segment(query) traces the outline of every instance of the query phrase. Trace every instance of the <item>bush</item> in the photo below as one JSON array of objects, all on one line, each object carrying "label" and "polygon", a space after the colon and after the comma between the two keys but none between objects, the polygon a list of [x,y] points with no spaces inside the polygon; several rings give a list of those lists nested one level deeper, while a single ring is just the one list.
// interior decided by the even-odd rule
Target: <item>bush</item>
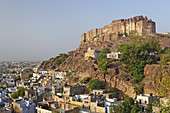
[{"label": "bush", "polygon": [[56,63],[58,66],[64,62],[67,57],[68,59],[69,55],[65,54],[61,54],[58,56],[60,56],[56,61]]},{"label": "bush", "polygon": [[25,90],[26,92],[27,88],[22,88],[24,87],[20,88],[10,96],[12,96],[13,99],[14,97],[14,99],[19,97],[20,96],[24,96],[25,94]]},{"label": "bush", "polygon": [[119,90],[116,88],[109,88],[111,89],[107,89],[107,93],[119,94],[118,93]]},{"label": "bush", "polygon": [[89,77],[84,77],[86,78],[83,78],[80,82],[84,84],[86,84],[93,78]]},{"label": "bush", "polygon": [[98,79],[92,79],[94,80],[90,80],[88,84],[89,89],[93,90],[97,89],[96,90],[102,89],[102,82]]}]

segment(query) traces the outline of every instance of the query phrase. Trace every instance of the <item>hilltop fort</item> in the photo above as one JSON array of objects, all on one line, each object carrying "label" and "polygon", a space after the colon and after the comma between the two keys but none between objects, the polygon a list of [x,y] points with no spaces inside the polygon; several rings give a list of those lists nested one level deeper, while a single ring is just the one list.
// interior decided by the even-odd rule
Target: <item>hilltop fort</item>
[{"label": "hilltop fort", "polygon": [[[71,73],[76,72],[76,74],[71,77],[77,80],[78,78],[77,84],[85,77],[90,77],[93,79],[98,79],[102,81],[107,87],[113,87],[118,89],[122,91],[122,93],[134,98],[136,97],[135,90],[135,85],[131,81],[133,78],[131,71],[127,70],[124,66],[119,60],[121,53],[117,52],[120,44],[126,44],[130,43],[130,34],[137,35],[142,35],[141,39],[146,42],[150,39],[156,40],[160,42],[160,45],[163,51],[170,48],[170,37],[169,33],[161,33],[163,34],[156,33],[156,24],[152,20],[142,16],[137,16],[132,18],[126,19],[115,20],[109,25],[105,26],[102,28],[92,30],[82,34],[81,38],[82,38],[81,42],[79,46],[76,50],[68,52],[65,58],[61,55],[42,62],[38,70],[42,69],[47,71],[52,70],[57,70],[66,71]],[[145,77],[141,82],[141,83],[145,84],[144,89],[144,93],[148,94],[149,93],[155,93],[156,91],[155,85],[160,89],[157,79],[158,79],[163,77],[162,70],[156,71],[159,67],[159,60],[156,64],[147,65],[144,69],[143,68]],[[108,74],[103,74],[99,68],[99,65],[96,59],[99,52],[105,48],[109,48],[111,52],[107,58],[111,58],[116,55],[115,60],[112,65],[108,66],[106,70]],[[164,68],[168,74],[170,73],[168,69],[169,65]],[[70,81],[69,84],[73,84],[76,82]],[[155,77],[155,71],[158,74]],[[155,55],[158,56],[160,55]]]},{"label": "hilltop fort", "polygon": [[131,33],[136,33],[134,34],[140,35],[152,33],[156,33],[156,31],[155,22],[154,22],[150,19],[149,19],[145,16],[146,17],[141,16],[137,16],[132,18],[126,19],[113,20],[111,24],[109,25],[107,25],[102,28],[92,30],[87,32],[88,33],[83,33],[81,37],[82,42],[95,41],[95,40],[108,41],[113,40],[119,38],[117,37],[127,36]]}]

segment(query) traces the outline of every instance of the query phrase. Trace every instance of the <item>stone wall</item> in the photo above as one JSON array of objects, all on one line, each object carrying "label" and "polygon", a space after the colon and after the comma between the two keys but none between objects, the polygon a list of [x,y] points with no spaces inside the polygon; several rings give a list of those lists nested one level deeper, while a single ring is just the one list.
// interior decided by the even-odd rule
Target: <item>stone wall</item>
[{"label": "stone wall", "polygon": [[120,36],[124,35],[128,35],[133,32],[134,33],[138,34],[136,35],[141,35],[145,34],[154,33],[156,32],[155,24],[156,23],[146,17],[141,16],[137,16],[132,18],[126,19],[115,20],[109,25],[107,25],[102,28],[97,29],[93,29],[93,30],[86,32],[88,33],[83,33],[81,37],[83,43],[84,42],[93,41],[97,40],[108,41],[113,40],[119,37]]}]

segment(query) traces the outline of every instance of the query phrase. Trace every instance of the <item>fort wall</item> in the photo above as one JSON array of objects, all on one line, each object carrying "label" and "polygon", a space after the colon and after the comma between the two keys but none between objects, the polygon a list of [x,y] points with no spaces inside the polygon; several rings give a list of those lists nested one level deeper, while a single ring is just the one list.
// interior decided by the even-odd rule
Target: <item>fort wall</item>
[{"label": "fort wall", "polygon": [[155,24],[156,23],[146,17],[141,16],[137,16],[132,18],[127,19],[113,20],[111,24],[109,25],[104,26],[103,28],[95,29],[92,30],[87,32],[88,33],[83,33],[81,37],[82,41],[82,42],[91,41],[99,40],[106,41],[113,40],[119,37],[124,35],[128,35],[133,32],[134,33],[138,34],[136,35],[141,35],[145,34],[154,33],[156,32]]}]

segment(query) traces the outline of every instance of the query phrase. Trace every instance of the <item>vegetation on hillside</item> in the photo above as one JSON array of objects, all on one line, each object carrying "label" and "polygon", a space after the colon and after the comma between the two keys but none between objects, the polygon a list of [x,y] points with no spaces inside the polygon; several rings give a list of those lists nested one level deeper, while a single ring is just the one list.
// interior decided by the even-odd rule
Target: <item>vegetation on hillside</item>
[{"label": "vegetation on hillside", "polygon": [[80,82],[84,84],[86,84],[93,78],[89,77],[84,77],[86,78],[83,78]]},{"label": "vegetation on hillside", "polygon": [[132,72],[132,76],[135,78],[131,81],[135,84],[143,80],[144,76],[144,68],[146,64],[151,64],[155,62],[156,60],[155,56],[154,55],[150,55],[150,53],[159,53],[161,49],[160,50],[160,46],[159,41],[157,41],[153,39],[149,39],[148,41],[143,41],[145,40],[139,37],[132,37],[131,42],[132,43],[126,44],[121,44],[119,50],[121,53],[121,59],[120,59],[122,63],[126,64],[125,68],[126,68]]},{"label": "vegetation on hillside", "polygon": [[89,81],[88,86],[90,90],[97,90],[102,89],[103,84],[101,83],[103,82],[98,79],[93,79]]},{"label": "vegetation on hillside", "polygon": [[69,57],[69,55],[68,55],[64,53],[65,54],[59,54],[59,58],[56,60],[56,64],[59,66],[61,64],[65,61],[65,59]]},{"label": "vegetation on hillside", "polygon": [[99,68],[103,73],[103,74],[107,74],[107,68],[111,63],[112,61],[108,59],[107,58],[107,53],[110,53],[110,49],[108,48],[104,48],[97,57],[97,61]]},{"label": "vegetation on hillside", "polygon": [[77,82],[79,78],[79,76],[77,74],[78,71],[76,69],[74,70],[73,70],[65,75],[65,77],[68,81],[73,82]]},{"label": "vegetation on hillside", "polygon": [[108,90],[107,88],[107,93],[109,93],[118,94],[119,90],[116,88],[109,88]]},{"label": "vegetation on hillside", "polygon": [[26,92],[27,88],[20,87],[22,88],[20,88],[10,96],[14,99],[17,98],[20,96],[24,96],[25,94],[25,90]]},{"label": "vegetation on hillside", "polygon": [[166,49],[168,50],[165,50],[164,54],[162,54],[160,59],[161,63],[161,65],[170,64],[170,49]]}]

